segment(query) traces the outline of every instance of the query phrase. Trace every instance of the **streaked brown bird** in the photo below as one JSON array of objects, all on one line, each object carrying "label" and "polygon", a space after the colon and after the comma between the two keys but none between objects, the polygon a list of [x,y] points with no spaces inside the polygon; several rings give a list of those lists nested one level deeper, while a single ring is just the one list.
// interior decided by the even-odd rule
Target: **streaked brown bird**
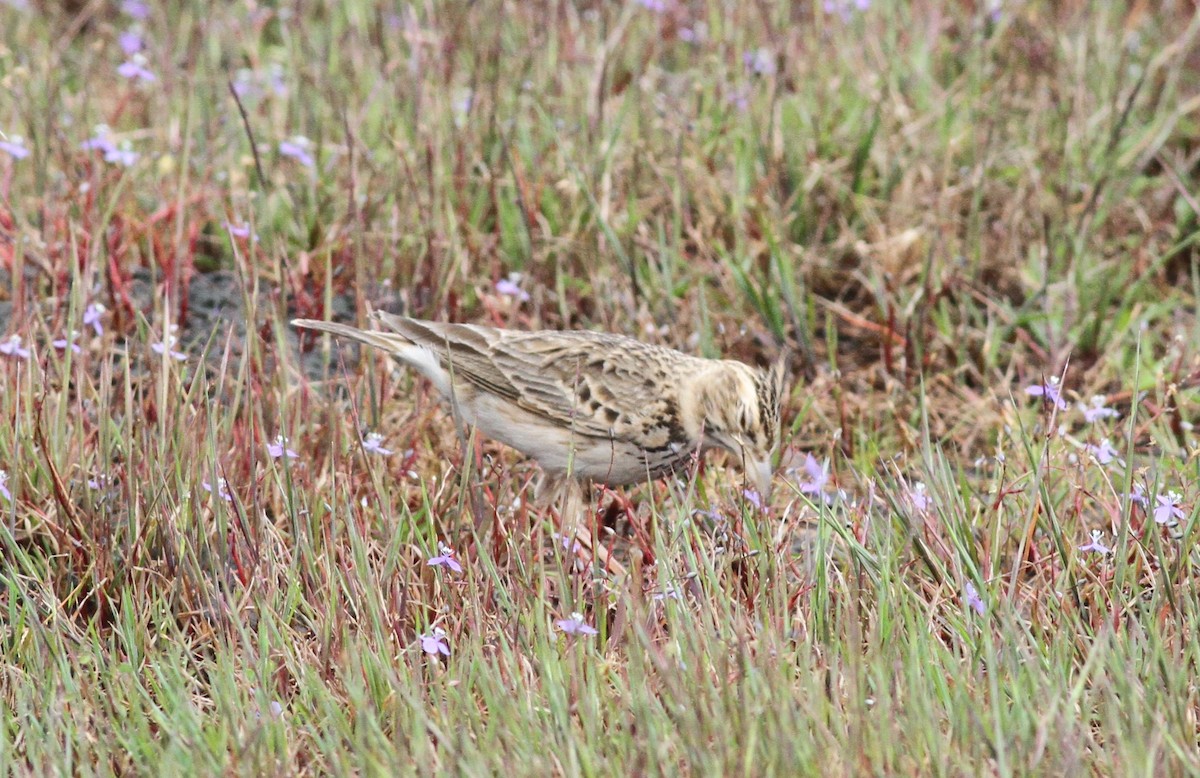
[{"label": "streaked brown bird", "polygon": [[586,331],[512,331],[477,325],[436,323],[377,312],[371,318],[390,331],[363,330],[342,324],[306,319],[292,320],[295,327],[326,332],[382,349],[427,377],[448,402],[460,426],[472,427],[536,460],[552,482],[577,481],[619,486],[653,480],[684,468],[695,453],[720,447],[734,454],[760,494],[769,495],[773,471],[772,458],[779,442],[780,404],[784,386],[784,357],[769,369],[757,369],[737,361],[699,358],[665,347],[645,344],[629,337]]}]

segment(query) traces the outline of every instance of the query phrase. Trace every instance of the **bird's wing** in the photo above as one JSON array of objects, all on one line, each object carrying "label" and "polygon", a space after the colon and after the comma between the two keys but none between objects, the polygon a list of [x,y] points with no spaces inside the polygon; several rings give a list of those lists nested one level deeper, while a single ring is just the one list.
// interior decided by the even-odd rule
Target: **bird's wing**
[{"label": "bird's wing", "polygon": [[678,413],[674,398],[662,390],[679,378],[671,373],[676,361],[689,359],[683,355],[621,336],[586,332],[513,332],[475,325],[435,323],[376,313],[376,317],[392,330],[436,353],[443,362],[443,367],[460,379],[583,435],[628,440],[651,446],[683,436],[673,423]]}]

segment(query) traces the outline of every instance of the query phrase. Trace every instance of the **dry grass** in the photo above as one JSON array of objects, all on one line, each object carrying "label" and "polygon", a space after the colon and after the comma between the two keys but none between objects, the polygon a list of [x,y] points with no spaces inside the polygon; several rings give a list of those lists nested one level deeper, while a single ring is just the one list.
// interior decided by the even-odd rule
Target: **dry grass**
[{"label": "dry grass", "polygon": [[[358,2],[272,7],[171,2],[136,20],[136,4],[0,4],[0,211],[0,332],[20,335],[31,356],[0,356],[0,461],[11,500],[0,494],[0,764],[12,773],[999,774],[1197,772],[1196,424],[1200,63],[1195,4],[1015,3],[916,2],[825,12],[819,4],[453,2],[391,9]],[[494,443],[458,440],[430,389],[382,361],[295,340],[289,316],[359,318],[371,307],[514,327],[584,327],[621,332],[695,352],[765,361],[787,344],[799,354],[776,497],[761,510],[743,494],[737,471],[715,456],[690,479],[597,496],[593,547],[611,548],[629,575],[609,575],[590,552],[555,539],[553,516],[526,500],[534,469]],[[149,80],[118,75],[125,32],[138,35]],[[1098,393],[1120,416],[1087,421],[1080,406]],[[1026,394],[1059,376],[1067,408]],[[598,635],[568,635],[558,623],[577,612]],[[373,454],[361,440],[374,430],[395,454]],[[427,564],[448,545],[464,570]],[[298,457],[272,457],[268,447],[280,434]],[[80,148],[105,123],[109,148]],[[513,272],[528,300],[496,287]],[[76,329],[79,354],[50,344]],[[304,135],[312,166],[284,144]],[[101,335],[83,317],[102,303]],[[156,352],[173,323],[180,341]]]}]

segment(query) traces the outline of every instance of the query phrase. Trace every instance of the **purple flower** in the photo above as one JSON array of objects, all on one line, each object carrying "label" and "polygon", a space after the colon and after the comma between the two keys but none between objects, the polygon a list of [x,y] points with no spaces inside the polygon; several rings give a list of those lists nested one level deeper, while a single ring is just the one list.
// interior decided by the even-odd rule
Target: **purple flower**
[{"label": "purple flower", "polygon": [[13,500],[11,493],[7,487],[7,483],[9,479],[8,473],[4,470],[0,468],[0,496],[3,496],[10,504]]},{"label": "purple flower", "polygon": [[831,15],[837,15],[844,21],[849,21],[853,12],[864,12],[870,8],[870,0],[824,0],[822,7],[825,13]]},{"label": "purple flower", "polygon": [[433,628],[430,633],[420,635],[419,637],[422,650],[427,654],[434,657],[444,656],[449,657],[451,652],[445,638],[446,632],[440,628]]},{"label": "purple flower", "polygon": [[453,102],[451,107],[455,126],[460,128],[465,125],[467,117],[471,110],[474,100],[474,93],[471,89],[460,90],[457,98]]},{"label": "purple flower", "polygon": [[137,30],[131,28],[120,33],[118,37],[118,44],[126,56],[130,57],[140,51],[144,48],[144,42],[140,34]]},{"label": "purple flower", "polygon": [[1133,491],[1126,494],[1125,496],[1134,504],[1141,505],[1144,509],[1148,504],[1148,498],[1145,492],[1145,488],[1141,483],[1133,485]]},{"label": "purple flower", "polygon": [[933,503],[927,492],[927,489],[924,483],[918,482],[904,492],[915,509],[919,512],[923,513],[927,511],[932,507]]},{"label": "purple flower", "polygon": [[1053,404],[1060,410],[1066,410],[1069,406],[1061,396],[1057,378],[1052,376],[1041,384],[1037,384],[1026,387],[1025,391],[1028,395],[1042,398],[1045,403],[1049,404]]},{"label": "purple flower", "polygon": [[742,493],[743,497],[757,510],[761,513],[767,509],[764,505],[762,498],[756,490],[752,489],[744,489]]},{"label": "purple flower", "polygon": [[1088,406],[1079,405],[1084,415],[1085,420],[1089,423],[1094,423],[1098,420],[1104,418],[1117,418],[1120,414],[1114,409],[1106,406],[1106,402],[1107,398],[1103,395],[1097,395],[1092,397]]},{"label": "purple flower", "polygon": [[148,61],[141,53],[135,53],[132,57],[118,67],[117,71],[119,75],[127,79],[134,80],[139,80],[147,82],[153,82],[157,80],[156,75],[147,68]]},{"label": "purple flower", "polygon": [[215,494],[221,499],[227,502],[233,501],[232,495],[229,490],[226,478],[218,477],[215,486],[206,480],[202,481],[201,486],[210,493]]},{"label": "purple flower", "polygon": [[164,337],[162,341],[151,344],[151,350],[160,355],[168,355],[172,358],[178,361],[186,360],[186,354],[173,349],[178,340],[174,333],[177,329],[177,325],[171,325],[168,332]]},{"label": "purple flower", "polygon": [[382,444],[384,439],[379,433],[370,433],[362,439],[363,450],[368,453],[377,454],[385,456],[391,455],[393,451],[384,447]]},{"label": "purple flower", "polygon": [[90,303],[85,310],[82,319],[83,326],[91,326],[97,336],[104,334],[101,319],[107,308],[102,303]]},{"label": "purple flower", "polygon": [[20,335],[13,334],[3,341],[0,341],[0,354],[2,354],[16,359],[27,360],[30,356],[30,351],[21,345],[22,339]]},{"label": "purple flower", "polygon": [[281,435],[277,435],[273,442],[268,445],[268,453],[274,460],[283,457],[290,459],[298,458],[298,454],[293,450],[287,447],[285,438]]},{"label": "purple flower", "polygon": [[456,558],[452,549],[443,543],[439,542],[439,554],[430,558],[427,562],[427,566],[445,567],[457,573],[463,572],[463,568]]},{"label": "purple flower", "polygon": [[809,480],[800,483],[799,487],[802,492],[811,494],[823,491],[828,481],[828,461],[820,462],[813,457],[811,453],[807,453],[804,468]]},{"label": "purple flower", "polygon": [[582,546],[574,535],[561,535],[557,533],[552,533],[552,538],[560,543],[564,551],[572,554],[581,550]]},{"label": "purple flower", "polygon": [[975,610],[977,614],[982,615],[986,612],[986,607],[972,583],[968,581],[965,585],[965,599],[968,606]]},{"label": "purple flower", "polygon": [[302,136],[295,136],[288,140],[280,142],[278,148],[280,154],[294,159],[304,166],[312,169],[315,165],[315,160],[308,151],[311,143],[308,139]]},{"label": "purple flower", "polygon": [[97,490],[104,488],[108,483],[108,479],[106,475],[102,474],[99,474],[93,478],[87,480],[87,485],[90,489]]},{"label": "purple flower", "polygon": [[107,153],[117,148],[110,138],[110,128],[105,124],[100,124],[95,126],[93,136],[81,143],[80,148],[83,150],[100,150]]},{"label": "purple flower", "polygon": [[14,135],[5,140],[0,140],[0,151],[4,151],[17,160],[21,160],[27,158],[31,152],[24,144],[24,139],[20,136]]},{"label": "purple flower", "polygon": [[[231,236],[238,238],[249,238],[253,235],[250,226],[245,220],[236,225],[228,221],[223,224]],[[257,241],[258,239],[257,235],[254,235],[252,240]]]},{"label": "purple flower", "polygon": [[598,630],[587,624],[582,614],[578,612],[573,612],[569,618],[556,620],[555,623],[560,630],[569,635],[576,636],[590,636],[598,634]]},{"label": "purple flower", "polygon": [[106,162],[124,167],[130,167],[138,161],[140,154],[132,150],[127,142],[118,147],[105,152],[104,158]]},{"label": "purple flower", "polygon": [[144,20],[148,18],[150,13],[149,5],[141,0],[123,0],[121,4],[121,9],[123,13],[137,20]]},{"label": "purple flower", "polygon": [[664,13],[668,8],[667,0],[637,0],[638,4],[647,10],[657,13]]},{"label": "purple flower", "polygon": [[700,43],[707,39],[708,27],[705,22],[698,22],[690,27],[681,27],[678,32],[679,39],[687,43]]},{"label": "purple flower", "polygon": [[743,54],[743,62],[747,70],[757,75],[768,76],[776,74],[776,63],[774,55],[765,47],[761,47],[753,51],[748,51]]},{"label": "purple flower", "polygon": [[513,273],[506,278],[496,282],[495,287],[495,291],[500,294],[509,297],[515,298],[521,302],[526,302],[530,300],[530,295],[519,286],[520,274]]},{"label": "purple flower", "polygon": [[1156,497],[1157,505],[1152,513],[1156,523],[1164,525],[1173,526],[1186,517],[1179,504],[1182,499],[1181,495],[1173,491]]},{"label": "purple flower", "polygon": [[1103,544],[1100,539],[1102,533],[1098,530],[1093,530],[1091,534],[1091,539],[1088,544],[1079,546],[1078,550],[1082,552],[1094,552],[1106,555],[1112,552],[1112,549]]},{"label": "purple flower", "polygon": [[74,341],[78,334],[74,329],[68,336],[54,340],[51,345],[56,349],[63,350],[69,348],[75,353],[79,355],[82,351],[81,347],[77,344]]},{"label": "purple flower", "polygon": [[1101,465],[1106,465],[1116,461],[1120,465],[1122,461],[1119,457],[1119,452],[1111,443],[1108,438],[1104,438],[1099,445],[1088,444],[1086,447],[1087,451],[1094,456]]},{"label": "purple flower", "polygon": [[726,95],[726,101],[740,112],[745,112],[749,107],[750,90],[744,85],[740,85],[731,89]]}]

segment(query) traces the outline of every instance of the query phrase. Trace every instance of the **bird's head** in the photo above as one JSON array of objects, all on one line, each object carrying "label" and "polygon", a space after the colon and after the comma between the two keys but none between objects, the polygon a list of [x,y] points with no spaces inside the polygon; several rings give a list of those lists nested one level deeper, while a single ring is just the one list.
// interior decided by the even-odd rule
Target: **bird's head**
[{"label": "bird's head", "polygon": [[711,445],[725,449],[741,459],[743,467],[763,498],[769,496],[773,471],[773,459],[780,438],[780,406],[784,390],[785,354],[771,368],[755,369],[739,362],[722,361],[719,368],[709,374],[711,379],[702,393],[701,409],[703,414],[706,436]]}]

